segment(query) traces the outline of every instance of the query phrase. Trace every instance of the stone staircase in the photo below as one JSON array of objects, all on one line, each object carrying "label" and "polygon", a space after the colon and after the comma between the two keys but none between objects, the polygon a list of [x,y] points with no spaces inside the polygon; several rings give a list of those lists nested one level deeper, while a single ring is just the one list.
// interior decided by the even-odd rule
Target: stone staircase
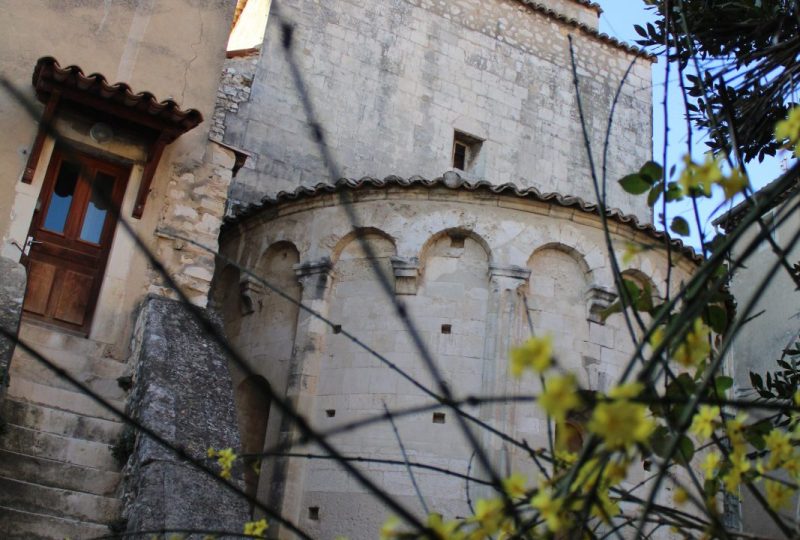
[{"label": "stone staircase", "polygon": [[[111,448],[123,430],[123,425],[109,412],[31,357],[17,350],[10,369],[10,384],[0,415],[6,422],[5,432],[0,437],[0,539],[86,539],[109,534],[108,524],[119,518],[121,506],[117,493],[121,478],[119,467],[112,456]],[[117,406],[123,407],[126,392],[118,386],[117,378],[127,373],[125,364],[103,356],[103,346],[92,341],[49,331],[23,322],[20,338],[35,346],[38,351]]]}]

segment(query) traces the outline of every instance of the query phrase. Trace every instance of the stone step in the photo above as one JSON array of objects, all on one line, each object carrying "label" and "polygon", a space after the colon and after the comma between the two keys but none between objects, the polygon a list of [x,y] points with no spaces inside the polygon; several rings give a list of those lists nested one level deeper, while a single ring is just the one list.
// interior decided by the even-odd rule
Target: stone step
[{"label": "stone step", "polygon": [[8,398],[4,401],[1,416],[7,423],[71,438],[81,439],[111,444],[115,442],[124,429],[124,424],[116,421],[86,416],[41,405]]},{"label": "stone step", "polygon": [[[7,395],[13,399],[47,406],[51,408],[73,412],[81,415],[118,421],[118,417],[85,394],[69,390],[57,388],[42,384],[18,376],[11,378]],[[108,402],[120,410],[124,410],[124,401],[109,399]]]},{"label": "stone step", "polygon": [[0,530],[3,534],[2,538],[6,540],[63,540],[67,538],[74,540],[90,539],[110,534],[108,527],[102,524],[90,523],[64,518],[18,510],[0,506]]},{"label": "stone step", "polygon": [[0,476],[11,478],[31,483],[52,487],[104,496],[114,496],[121,479],[121,473],[77,465],[0,449]]},{"label": "stone step", "polygon": [[107,355],[109,349],[109,345],[77,335],[72,335],[66,332],[56,331],[49,327],[26,321],[22,319],[18,335],[20,340],[37,350],[41,347],[57,351],[70,351],[76,354],[96,358],[101,358]]},{"label": "stone step", "polygon": [[[119,385],[116,379],[126,374],[126,365],[115,360],[106,358],[96,358],[59,351],[52,350],[42,347],[36,347],[44,356],[91,389],[107,399],[125,400],[126,392]],[[34,357],[20,351],[15,356],[10,366],[10,374],[11,378],[19,377],[42,384],[46,384],[53,387],[73,391],[80,391],[64,378],[51,370]]]},{"label": "stone step", "polygon": [[115,471],[119,468],[111,453],[111,446],[107,444],[79,439],[75,439],[30,429],[12,424],[7,424],[5,433],[0,438],[0,449],[36,457],[65,462],[81,466],[101,469],[111,471]]},{"label": "stone step", "polygon": [[71,519],[98,524],[106,524],[118,519],[122,503],[117,499],[45,486],[11,479],[0,476],[0,507],[9,508],[25,512]]}]

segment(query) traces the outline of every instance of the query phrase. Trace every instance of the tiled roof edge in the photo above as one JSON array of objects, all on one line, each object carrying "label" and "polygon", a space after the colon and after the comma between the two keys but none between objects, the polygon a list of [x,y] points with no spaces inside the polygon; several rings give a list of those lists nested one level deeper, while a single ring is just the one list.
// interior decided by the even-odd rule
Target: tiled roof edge
[{"label": "tiled roof edge", "polygon": [[[585,201],[579,197],[552,192],[543,193],[534,187],[520,188],[512,183],[496,185],[486,181],[469,182],[455,172],[451,171],[440,177],[430,180],[417,175],[407,178],[392,175],[381,179],[370,177],[355,179],[342,178],[333,183],[319,183],[313,186],[301,186],[291,192],[281,191],[274,196],[265,196],[258,204],[236,205],[232,208],[233,216],[226,217],[223,228],[228,228],[244,222],[265,210],[283,203],[328,194],[336,193],[344,189],[355,190],[366,188],[376,188],[399,187],[405,188],[420,187],[430,188],[443,187],[454,190],[479,191],[489,192],[500,195],[510,195],[525,199],[531,199],[570,208],[575,208],[583,212],[599,216],[599,205]],[[656,240],[663,242],[665,238],[669,238],[672,246],[690,259],[698,263],[703,260],[694,250],[679,239],[670,238],[667,233],[659,230],[649,223],[641,223],[637,217],[615,209],[606,209],[606,217],[644,233]]]},{"label": "tiled roof edge", "polygon": [[[582,23],[576,19],[568,17],[533,0],[518,0],[523,4],[535,11],[578,29],[585,33],[590,35],[598,40],[611,46],[639,56],[654,63],[658,59],[653,55],[636,46],[628,44],[599,31]],[[585,4],[580,0],[573,0],[585,5],[593,4],[593,2],[588,2]]]}]

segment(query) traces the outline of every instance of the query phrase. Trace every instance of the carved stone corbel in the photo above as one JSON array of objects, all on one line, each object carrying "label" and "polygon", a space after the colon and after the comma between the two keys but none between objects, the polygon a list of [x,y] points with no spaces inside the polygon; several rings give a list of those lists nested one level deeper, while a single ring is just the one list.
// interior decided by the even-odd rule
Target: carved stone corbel
[{"label": "carved stone corbel", "polygon": [[398,295],[416,295],[418,286],[419,264],[417,257],[408,259],[396,256],[392,256],[391,261],[395,278],[395,293]]},{"label": "carved stone corbel", "polygon": [[295,264],[293,268],[300,284],[303,289],[303,296],[309,300],[315,300],[322,299],[329,284],[332,273],[333,266],[329,258],[325,257],[315,261],[308,261]]},{"label": "carved stone corbel", "polygon": [[605,288],[601,286],[594,285],[589,288],[586,293],[587,308],[589,321],[599,324],[605,324],[601,313],[606,309],[616,300],[617,296],[616,292]]},{"label": "carved stone corbel", "polygon": [[244,275],[239,282],[241,303],[240,303],[242,315],[248,315],[255,312],[257,307],[260,312],[262,305],[262,299],[264,292],[263,286],[250,276]]}]

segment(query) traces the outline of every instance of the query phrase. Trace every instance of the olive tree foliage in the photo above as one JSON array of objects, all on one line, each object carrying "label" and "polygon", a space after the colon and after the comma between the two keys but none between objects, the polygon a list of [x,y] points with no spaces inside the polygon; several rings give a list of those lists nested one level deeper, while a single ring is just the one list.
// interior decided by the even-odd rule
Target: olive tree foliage
[{"label": "olive tree foliage", "polygon": [[713,152],[740,153],[745,161],[774,155],[783,143],[774,138],[774,127],[796,103],[797,87],[800,77],[797,62],[800,52],[800,4],[795,0],[648,0],[658,15],[656,23],[635,27],[642,37],[638,44],[666,56],[669,61],[677,63],[681,70],[688,70],[684,82],[688,100],[688,113],[694,125],[710,135],[708,145]]}]

